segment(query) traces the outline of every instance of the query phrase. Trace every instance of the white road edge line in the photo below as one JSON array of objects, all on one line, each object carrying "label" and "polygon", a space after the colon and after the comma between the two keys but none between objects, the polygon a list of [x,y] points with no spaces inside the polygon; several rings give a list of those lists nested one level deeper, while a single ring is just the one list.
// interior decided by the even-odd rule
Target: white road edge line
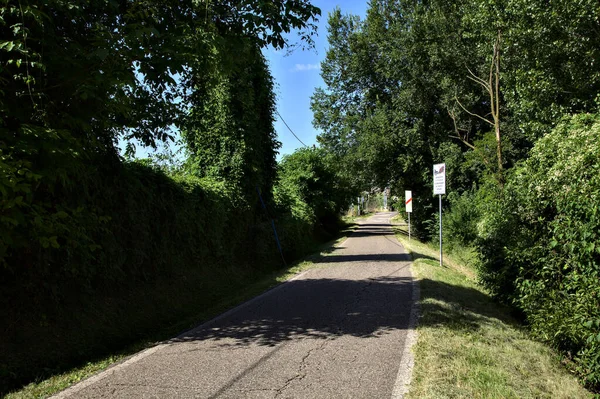
[{"label": "white road edge line", "polygon": [[[100,381],[116,372],[133,364],[153,354],[166,347],[173,345],[175,342],[166,341],[155,346],[139,352],[121,363],[118,363],[108,368],[50,397],[50,399],[66,399],[76,394],[82,390]],[[234,313],[271,294],[287,285],[287,283],[291,282],[300,278],[311,270],[307,270],[285,281],[263,293],[223,313],[210,320],[179,335],[173,339],[181,339],[194,332],[209,326],[214,323]]]},{"label": "white road edge line", "polygon": [[413,303],[411,309],[407,334],[405,339],[405,343],[395,384],[392,393],[392,399],[403,399],[408,392],[412,378],[412,373],[414,365],[414,354],[412,349],[418,338],[418,334],[416,328],[420,311],[419,307],[420,291],[419,281],[414,278],[414,274],[412,272],[412,263],[411,266],[411,275],[413,276],[412,289],[412,299]]}]

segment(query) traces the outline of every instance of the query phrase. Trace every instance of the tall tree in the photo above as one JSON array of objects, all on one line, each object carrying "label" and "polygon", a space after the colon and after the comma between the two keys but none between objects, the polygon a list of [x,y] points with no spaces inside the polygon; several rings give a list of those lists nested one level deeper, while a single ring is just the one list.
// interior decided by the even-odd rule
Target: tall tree
[{"label": "tall tree", "polygon": [[256,198],[256,188],[260,188],[268,200],[276,173],[276,151],[280,145],[276,138],[273,122],[275,102],[272,79],[265,60],[258,46],[250,40],[242,38],[228,38],[215,49],[214,63],[195,75],[195,93],[192,97],[193,103],[187,123],[189,127],[182,132],[190,154],[189,164],[191,172],[201,177],[210,177],[225,181],[232,190],[241,192],[247,197]]},{"label": "tall tree", "polygon": [[219,35],[250,37],[260,47],[270,45],[280,49],[291,44],[284,35],[292,29],[300,30],[302,40],[310,42],[316,28],[312,22],[321,11],[305,0],[267,2],[260,0],[228,0],[214,2],[137,0],[115,1],[98,0],[38,1],[4,0],[0,13],[0,50],[4,60],[0,74],[2,93],[0,100],[0,115],[4,136],[23,135],[19,130],[23,124],[46,129],[67,129],[86,143],[88,149],[93,146],[113,150],[118,137],[136,138],[146,145],[154,146],[157,140],[166,140],[172,135],[171,127],[183,124],[187,94],[193,91],[194,67],[200,59],[210,58]]}]

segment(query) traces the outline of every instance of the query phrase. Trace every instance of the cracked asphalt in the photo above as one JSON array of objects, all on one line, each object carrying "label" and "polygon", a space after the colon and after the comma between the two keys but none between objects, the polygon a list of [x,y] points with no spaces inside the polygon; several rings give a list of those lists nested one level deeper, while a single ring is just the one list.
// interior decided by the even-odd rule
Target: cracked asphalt
[{"label": "cracked asphalt", "polygon": [[409,257],[394,236],[389,223],[392,213],[380,213],[361,222],[360,226],[348,239],[320,261],[317,267],[231,311],[172,340],[137,354],[128,360],[58,394],[57,398],[368,398],[396,398],[398,382],[407,377],[399,369],[405,353],[414,289]]}]

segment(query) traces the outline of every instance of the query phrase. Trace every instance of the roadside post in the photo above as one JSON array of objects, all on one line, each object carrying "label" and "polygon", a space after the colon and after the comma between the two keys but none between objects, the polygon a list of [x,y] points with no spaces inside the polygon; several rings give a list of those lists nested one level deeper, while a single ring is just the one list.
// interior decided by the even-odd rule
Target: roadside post
[{"label": "roadside post", "polygon": [[383,205],[384,211],[388,211],[387,202],[387,189],[384,189],[383,194]]},{"label": "roadside post", "polygon": [[443,262],[442,241],[442,195],[446,195],[446,191],[445,172],[446,172],[445,163],[435,164],[433,167],[433,195],[439,195],[439,235],[440,257],[440,266],[443,266]]},{"label": "roadside post", "polygon": [[411,223],[410,218],[412,211],[412,193],[410,190],[406,190],[405,193],[405,201],[406,211],[408,215],[408,229],[409,241],[411,238]]}]

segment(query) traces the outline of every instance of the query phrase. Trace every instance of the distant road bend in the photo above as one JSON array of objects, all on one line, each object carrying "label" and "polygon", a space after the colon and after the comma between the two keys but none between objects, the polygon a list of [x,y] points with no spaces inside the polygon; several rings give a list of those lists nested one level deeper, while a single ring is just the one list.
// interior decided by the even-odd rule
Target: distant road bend
[{"label": "distant road bend", "polygon": [[409,257],[394,236],[390,224],[391,213],[380,213],[361,222],[360,226],[348,239],[320,261],[320,265],[298,276],[294,279],[170,341],[146,350],[115,366],[58,394],[57,398],[335,398],[401,398],[410,374],[410,352],[407,345],[414,340],[413,324],[415,319],[413,294],[417,295],[411,272]]}]

